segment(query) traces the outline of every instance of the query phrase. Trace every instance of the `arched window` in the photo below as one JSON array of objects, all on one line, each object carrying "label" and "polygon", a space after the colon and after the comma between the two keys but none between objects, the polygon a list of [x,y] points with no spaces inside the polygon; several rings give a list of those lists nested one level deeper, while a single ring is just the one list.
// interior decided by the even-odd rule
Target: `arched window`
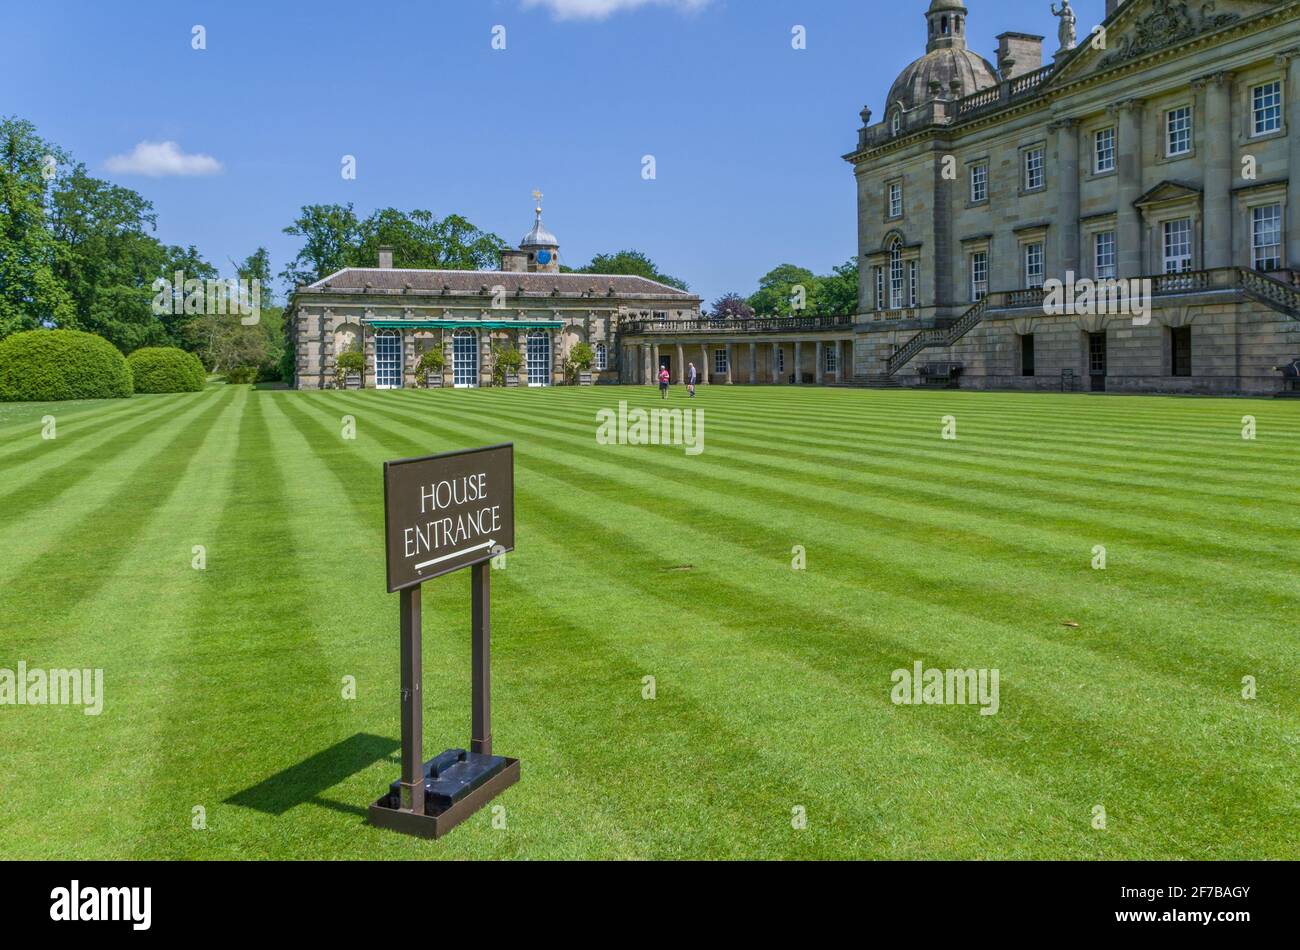
[{"label": "arched window", "polygon": [[889,256],[890,290],[890,309],[900,309],[904,306],[905,294],[905,281],[901,239],[895,238],[890,247]]},{"label": "arched window", "polygon": [[377,389],[390,389],[401,388],[403,380],[402,363],[402,336],[397,330],[388,329],[376,331],[374,342],[375,384]]},{"label": "arched window", "polygon": [[944,36],[949,35],[949,19],[946,15],[941,18],[941,32]]},{"label": "arched window", "polygon": [[902,121],[901,110],[899,109],[895,109],[892,115],[891,122],[891,128],[892,134],[897,135],[901,130]]},{"label": "arched window", "polygon": [[604,371],[608,369],[607,348],[604,343],[598,343],[595,348],[595,369],[598,371]]},{"label": "arched window", "polygon": [[542,330],[529,331],[526,341],[526,363],[529,387],[541,387],[550,385],[551,365],[551,350],[552,344],[550,334]]},{"label": "arched window", "polygon": [[476,387],[479,383],[479,342],[477,333],[468,329],[460,329],[453,334],[453,385],[458,388]]}]

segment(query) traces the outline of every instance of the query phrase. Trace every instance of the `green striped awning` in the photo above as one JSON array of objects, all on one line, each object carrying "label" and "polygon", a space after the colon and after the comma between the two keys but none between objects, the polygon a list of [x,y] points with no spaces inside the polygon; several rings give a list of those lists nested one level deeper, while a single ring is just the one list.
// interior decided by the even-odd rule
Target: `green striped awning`
[{"label": "green striped awning", "polygon": [[368,325],[375,328],[386,329],[489,329],[493,330],[504,329],[562,329],[564,325],[562,321],[535,321],[449,320],[371,320]]}]

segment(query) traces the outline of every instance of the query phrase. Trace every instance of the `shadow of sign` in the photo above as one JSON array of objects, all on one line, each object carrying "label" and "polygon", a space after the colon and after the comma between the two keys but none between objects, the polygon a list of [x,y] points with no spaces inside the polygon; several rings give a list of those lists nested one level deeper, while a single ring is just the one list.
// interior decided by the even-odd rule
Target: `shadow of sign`
[{"label": "shadow of sign", "polygon": [[278,816],[298,805],[310,803],[363,816],[367,810],[339,804],[320,797],[323,792],[373,764],[392,757],[401,744],[392,739],[360,732],[228,798],[224,802]]}]

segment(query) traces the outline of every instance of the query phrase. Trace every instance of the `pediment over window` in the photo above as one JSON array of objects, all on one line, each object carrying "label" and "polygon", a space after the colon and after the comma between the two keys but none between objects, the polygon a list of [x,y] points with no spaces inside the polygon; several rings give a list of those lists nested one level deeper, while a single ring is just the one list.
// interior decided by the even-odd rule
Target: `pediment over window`
[{"label": "pediment over window", "polygon": [[1166,180],[1155,186],[1134,202],[1135,206],[1141,209],[1174,204],[1182,202],[1193,204],[1199,203],[1202,197],[1202,190],[1195,186],[1174,181]]}]

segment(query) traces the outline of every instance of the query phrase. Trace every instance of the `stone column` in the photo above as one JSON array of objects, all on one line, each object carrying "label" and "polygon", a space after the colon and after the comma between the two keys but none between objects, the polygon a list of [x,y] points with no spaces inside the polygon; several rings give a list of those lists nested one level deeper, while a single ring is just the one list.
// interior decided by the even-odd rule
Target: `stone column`
[{"label": "stone column", "polygon": [[781,383],[779,367],[779,363],[781,343],[772,343],[772,360],[771,364],[772,372],[772,383],[777,384]]},{"label": "stone column", "polygon": [[1144,253],[1141,214],[1134,204],[1142,195],[1142,111],[1145,103],[1139,99],[1127,99],[1113,107],[1119,118],[1118,141],[1118,167],[1117,260],[1118,276],[1124,278],[1142,276]]},{"label": "stone column", "polygon": [[1205,127],[1209,133],[1203,137],[1207,153],[1204,182],[1203,267],[1208,268],[1228,267],[1232,264],[1233,230],[1232,197],[1233,168],[1232,73],[1220,72],[1195,83],[1194,88],[1205,90]]},{"label": "stone column", "polygon": [[362,326],[363,342],[363,351],[365,355],[365,367],[362,374],[362,386],[366,388],[373,388],[376,382],[375,371],[375,351],[374,332],[368,322],[363,322]]},{"label": "stone column", "polygon": [[551,385],[562,385],[566,382],[564,372],[563,331],[550,330],[548,341],[551,353]]},{"label": "stone column", "polygon": [[491,386],[491,345],[490,332],[484,328],[479,328],[478,333],[479,355],[478,378],[480,387]]},{"label": "stone column", "polygon": [[415,337],[416,331],[412,330],[401,330],[404,369],[403,370],[403,386],[418,388],[418,383],[416,379],[416,364],[418,357],[415,344]]},{"label": "stone column", "polygon": [[1288,127],[1289,163],[1290,172],[1288,189],[1286,239],[1288,267],[1300,270],[1300,48],[1292,48],[1277,58],[1288,65],[1288,82],[1284,82],[1285,100],[1288,104]]},{"label": "stone column", "polygon": [[1055,134],[1058,165],[1056,173],[1058,180],[1057,227],[1057,269],[1063,281],[1067,271],[1078,275],[1080,270],[1079,225],[1080,202],[1079,151],[1079,131],[1077,119],[1065,118],[1052,123],[1048,126]]},{"label": "stone column", "polygon": [[733,345],[729,342],[725,344],[726,358],[726,368],[725,381],[729,386],[733,381]]},{"label": "stone column", "polygon": [[643,379],[642,381],[644,385],[654,385],[653,375],[651,369],[651,362],[653,354],[651,346],[647,344],[642,346],[643,352],[642,360],[643,374]]},{"label": "stone column", "polygon": [[652,355],[652,380],[653,384],[658,385],[660,366],[660,350],[658,344],[654,344]]},{"label": "stone column", "polygon": [[817,385],[823,384],[823,344],[822,340],[818,339],[815,345],[815,358],[816,362],[815,369],[815,380]]},{"label": "stone column", "polygon": [[797,340],[794,344],[794,383],[799,386],[802,382],[801,361],[801,352],[802,342]]},{"label": "stone column", "polygon": [[748,381],[751,385],[757,384],[758,380],[757,347],[756,343],[752,342],[749,344],[750,360],[750,373]]},{"label": "stone column", "polygon": [[679,343],[676,346],[677,380],[679,384],[685,384],[686,380],[686,371],[683,345]]},{"label": "stone column", "polygon": [[707,343],[701,343],[702,359],[701,378],[705,385],[710,384],[709,354]]}]

